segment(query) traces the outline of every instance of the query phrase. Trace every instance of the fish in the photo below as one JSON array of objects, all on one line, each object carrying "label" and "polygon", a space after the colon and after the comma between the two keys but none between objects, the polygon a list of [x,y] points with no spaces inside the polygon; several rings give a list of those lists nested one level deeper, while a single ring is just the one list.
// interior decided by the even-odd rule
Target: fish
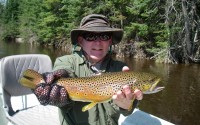
[{"label": "fish", "polygon": [[[131,89],[132,93],[136,89],[142,90],[143,94],[151,94],[159,92],[165,88],[163,87],[157,87],[157,85],[160,81],[161,79],[157,76],[153,74],[144,72],[140,72],[128,71],[126,72],[116,72],[102,73],[99,75],[94,75],[87,77],[65,78],[61,78],[56,81],[55,80],[55,84],[62,86],[66,89],[71,100],[78,101],[87,102],[91,102],[91,103],[83,107],[82,110],[83,112],[88,110],[95,106],[97,103],[101,103],[110,101],[115,93],[123,88],[124,85],[129,85]],[[20,78],[19,82],[24,86],[33,89],[35,89],[36,86],[41,83],[45,83],[45,81],[42,75],[34,70],[30,69],[28,69],[23,72],[23,76]]]}]

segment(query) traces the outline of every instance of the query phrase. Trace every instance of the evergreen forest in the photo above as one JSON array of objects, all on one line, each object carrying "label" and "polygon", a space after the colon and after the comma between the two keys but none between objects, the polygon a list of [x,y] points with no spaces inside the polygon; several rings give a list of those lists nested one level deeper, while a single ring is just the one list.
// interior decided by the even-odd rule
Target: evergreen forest
[{"label": "evergreen forest", "polygon": [[77,28],[82,18],[87,15],[93,13],[103,14],[109,18],[112,27],[121,28],[124,30],[124,36],[121,43],[112,47],[114,52],[119,56],[129,56],[135,58],[141,58],[154,59],[159,62],[176,64],[183,63],[189,64],[190,63],[200,63],[200,0],[0,0],[0,35],[1,41],[14,41],[17,39],[27,42],[44,45],[52,45],[56,47],[70,46],[70,32],[73,28]]}]

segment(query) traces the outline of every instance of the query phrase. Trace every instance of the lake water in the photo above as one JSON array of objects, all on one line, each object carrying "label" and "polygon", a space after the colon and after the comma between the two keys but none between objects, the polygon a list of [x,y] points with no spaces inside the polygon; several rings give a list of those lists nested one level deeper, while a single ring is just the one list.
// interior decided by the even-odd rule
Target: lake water
[{"label": "lake water", "polygon": [[[126,62],[132,70],[136,71],[140,71],[153,73],[161,77],[162,81],[160,82],[160,86],[165,86],[164,90],[158,93],[149,95],[144,95],[144,99],[140,103],[138,108],[144,111],[171,122],[180,125],[200,125],[200,119],[199,121],[200,115],[200,64],[192,64],[188,65],[182,64],[164,64],[156,63],[151,60],[137,60],[130,58],[119,58],[119,60]],[[46,54],[50,56],[53,62],[57,56],[65,55],[70,52],[63,51],[59,49],[55,49],[51,47],[31,46],[29,44],[7,43],[0,42],[0,59],[6,56],[20,54]]]}]

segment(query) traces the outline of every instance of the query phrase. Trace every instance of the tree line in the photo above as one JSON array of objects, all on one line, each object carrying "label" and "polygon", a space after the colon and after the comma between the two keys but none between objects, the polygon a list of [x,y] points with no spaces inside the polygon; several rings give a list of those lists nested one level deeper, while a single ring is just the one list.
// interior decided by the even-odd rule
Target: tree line
[{"label": "tree line", "polygon": [[105,0],[32,0],[6,0],[5,3],[1,2],[0,7],[0,34],[2,39],[9,41],[18,38],[23,38],[24,41],[29,42],[36,42],[40,44],[51,45],[58,47],[63,46],[68,46],[70,43],[70,30],[78,27],[83,16],[93,13],[105,14],[111,22],[111,26],[124,29],[124,36],[123,40],[119,45],[115,45],[113,48],[118,55],[126,55],[138,58],[146,58],[155,59],[158,61],[168,63],[200,63],[200,57],[200,4],[200,0],[111,0],[113,1]]}]

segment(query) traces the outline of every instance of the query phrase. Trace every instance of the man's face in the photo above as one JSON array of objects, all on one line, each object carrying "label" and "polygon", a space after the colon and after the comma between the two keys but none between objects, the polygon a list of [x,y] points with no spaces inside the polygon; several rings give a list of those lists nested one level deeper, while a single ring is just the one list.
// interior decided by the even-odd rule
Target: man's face
[{"label": "man's face", "polygon": [[89,60],[90,62],[95,63],[99,62],[100,61],[105,57],[108,52],[110,45],[111,47],[112,41],[112,35],[109,33],[99,33],[87,32],[79,36],[78,41],[79,44],[86,53],[87,54],[86,56]]}]

